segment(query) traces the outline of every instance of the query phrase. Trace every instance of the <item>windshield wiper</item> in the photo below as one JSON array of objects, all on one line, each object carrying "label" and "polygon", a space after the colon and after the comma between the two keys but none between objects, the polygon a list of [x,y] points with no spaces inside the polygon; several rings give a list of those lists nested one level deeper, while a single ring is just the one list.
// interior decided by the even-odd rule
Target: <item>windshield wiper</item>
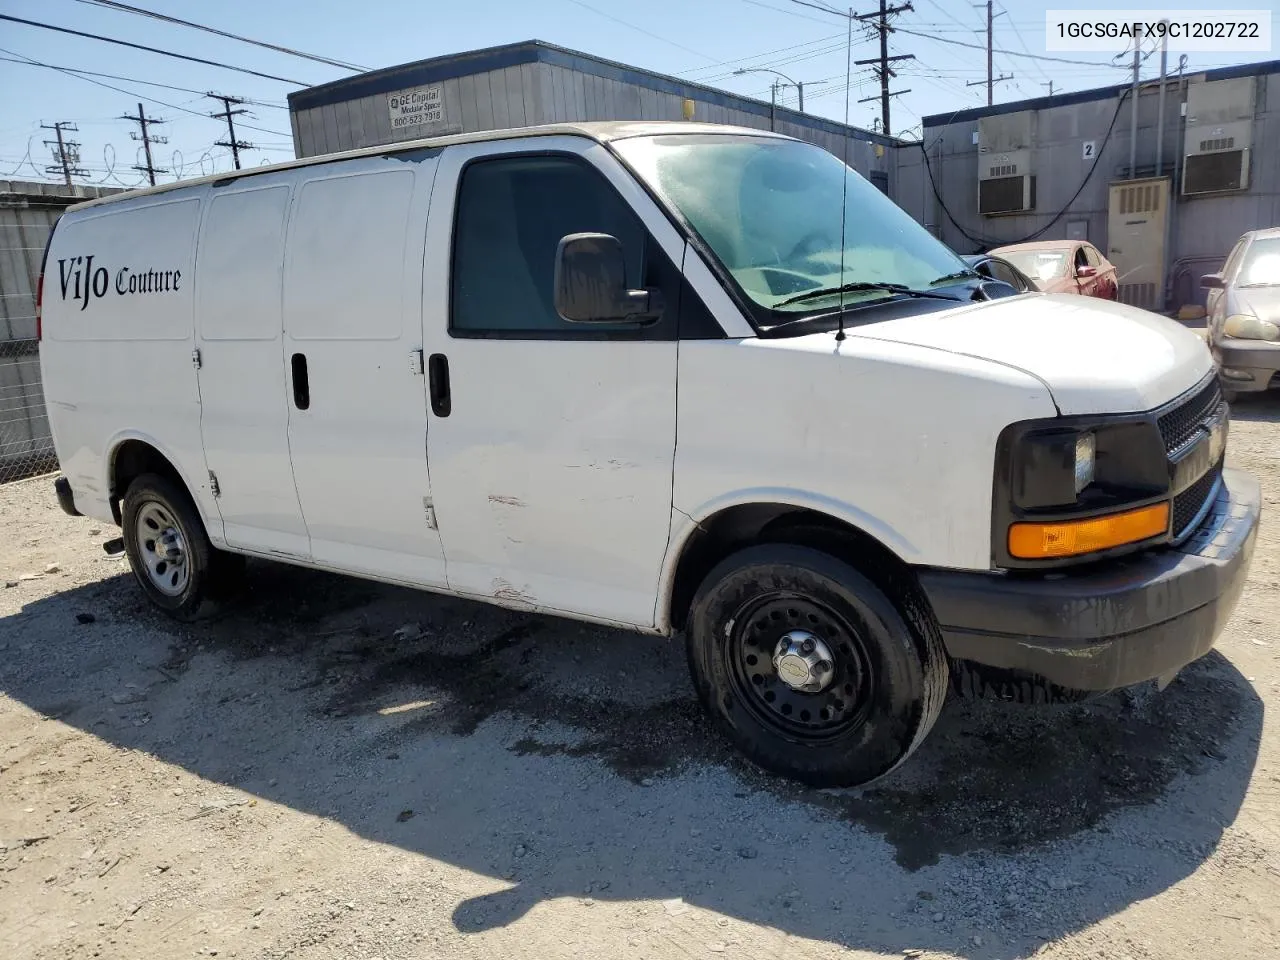
[{"label": "windshield wiper", "polygon": [[973,270],[963,270],[947,274],[936,279],[930,282],[929,286],[936,286],[950,281],[974,278],[981,278],[980,274]]},{"label": "windshield wiper", "polygon": [[804,292],[783,300],[773,305],[774,309],[792,304],[848,292],[879,290],[896,295],[920,298],[940,299],[961,302],[959,298],[948,295],[913,289],[899,283],[855,281],[834,287],[821,288]]}]

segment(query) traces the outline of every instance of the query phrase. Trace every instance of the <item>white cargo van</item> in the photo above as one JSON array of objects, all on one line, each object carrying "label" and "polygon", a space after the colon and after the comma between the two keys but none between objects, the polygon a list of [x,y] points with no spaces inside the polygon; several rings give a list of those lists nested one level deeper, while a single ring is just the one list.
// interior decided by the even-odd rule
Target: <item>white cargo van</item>
[{"label": "white cargo van", "polygon": [[1222,466],[1228,417],[1204,342],[1172,321],[1110,302],[1015,292],[978,276],[869,183],[820,148],[760,131],[690,124],[611,123],[501,131],[375,148],[144,190],[74,207],[59,222],[46,255],[42,304],[44,385],[61,468],[56,491],[66,511],[117,523],[140,587],[171,615],[191,619],[228,597],[247,554],[665,635],[685,633],[694,685],[718,727],[757,763],[818,785],[863,783],[898,765],[929,732],[950,685],[970,694],[1031,700],[1061,699],[1169,676],[1208,649],[1241,593],[1259,514],[1258,484]]}]

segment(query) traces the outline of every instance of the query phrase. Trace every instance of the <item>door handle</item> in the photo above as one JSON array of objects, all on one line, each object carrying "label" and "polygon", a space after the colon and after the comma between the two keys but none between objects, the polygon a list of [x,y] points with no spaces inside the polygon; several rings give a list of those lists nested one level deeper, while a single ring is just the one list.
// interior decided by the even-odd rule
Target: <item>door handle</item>
[{"label": "door handle", "polygon": [[451,398],[449,368],[447,357],[439,353],[431,355],[428,362],[429,392],[432,411],[439,417],[449,417],[451,410]]},{"label": "door handle", "polygon": [[291,358],[291,368],[293,387],[293,395],[295,406],[300,410],[307,410],[309,406],[309,381],[307,363],[305,355],[301,353],[294,353]]}]

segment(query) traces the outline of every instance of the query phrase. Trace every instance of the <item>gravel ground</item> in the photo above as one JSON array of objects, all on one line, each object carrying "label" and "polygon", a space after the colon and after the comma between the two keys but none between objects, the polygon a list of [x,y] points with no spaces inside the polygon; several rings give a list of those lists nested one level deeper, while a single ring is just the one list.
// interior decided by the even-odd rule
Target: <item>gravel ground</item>
[{"label": "gravel ground", "polygon": [[215,624],[179,627],[148,607],[123,563],[99,548],[115,531],[58,512],[48,477],[0,487],[0,930],[0,958],[158,957],[367,958],[769,957],[1182,958],[1273,956],[1280,939],[1280,630],[1280,397],[1242,402],[1234,417],[1228,460],[1261,476],[1267,505],[1249,584],[1217,651],[1185,670],[1163,694],[1146,688],[1071,707],[1040,709],[951,702],[927,744],[902,771],[864,791],[812,791],[761,775],[732,756],[698,715],[678,644],[281,566],[251,563],[251,594],[236,612]]}]

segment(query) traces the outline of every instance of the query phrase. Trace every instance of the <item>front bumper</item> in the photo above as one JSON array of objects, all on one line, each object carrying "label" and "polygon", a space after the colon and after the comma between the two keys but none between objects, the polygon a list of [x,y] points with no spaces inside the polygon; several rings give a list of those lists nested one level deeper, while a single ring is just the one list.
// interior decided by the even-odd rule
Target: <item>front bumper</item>
[{"label": "front bumper", "polygon": [[1213,346],[1213,352],[1219,363],[1219,376],[1223,387],[1240,392],[1252,392],[1266,390],[1280,368],[1280,343],[1225,338]]},{"label": "front bumper", "polygon": [[1059,571],[1033,578],[931,569],[920,573],[920,582],[933,607],[950,658],[1038,679],[1062,688],[1081,691],[1106,691],[1169,675],[1208,652],[1241,595],[1254,545],[1261,503],[1258,481],[1240,471],[1224,470],[1221,490],[1204,520],[1186,542],[1105,563],[1078,573]]}]

